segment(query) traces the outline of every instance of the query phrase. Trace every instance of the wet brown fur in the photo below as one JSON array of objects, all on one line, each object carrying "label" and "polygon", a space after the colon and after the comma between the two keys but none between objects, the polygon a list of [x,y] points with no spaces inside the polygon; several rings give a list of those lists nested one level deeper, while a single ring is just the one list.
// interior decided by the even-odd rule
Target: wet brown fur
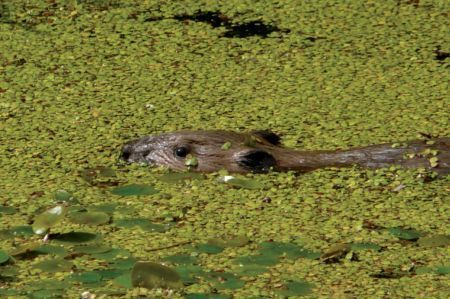
[{"label": "wet brown fur", "polygon": [[[411,141],[396,147],[391,144],[384,144],[353,148],[345,150],[323,151],[299,151],[285,148],[278,143],[280,139],[276,134],[265,131],[260,131],[246,134],[226,131],[180,131],[153,136],[149,136],[127,143],[122,150],[122,158],[129,162],[140,162],[158,166],[165,166],[174,170],[187,170],[186,159],[190,157],[197,157],[198,165],[190,170],[202,172],[214,172],[224,168],[232,173],[279,171],[286,171],[290,170],[305,172],[324,167],[345,167],[356,165],[366,168],[380,168],[398,165],[407,168],[426,168],[431,169],[442,175],[450,173],[450,137],[445,137],[426,141],[424,140]],[[424,151],[428,149],[437,150],[438,166],[432,167],[429,160],[434,156]],[[181,147],[187,149],[189,157],[180,157],[176,155],[176,150]],[[224,146],[225,142],[231,145],[227,150]]]}]

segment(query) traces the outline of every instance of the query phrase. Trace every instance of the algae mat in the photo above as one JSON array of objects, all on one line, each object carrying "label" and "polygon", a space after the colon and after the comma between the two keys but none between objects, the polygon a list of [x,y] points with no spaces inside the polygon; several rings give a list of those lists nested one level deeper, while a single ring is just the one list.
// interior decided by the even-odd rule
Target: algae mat
[{"label": "algae mat", "polygon": [[300,149],[330,149],[392,141],[400,142],[422,136],[449,136],[449,100],[450,6],[448,1],[255,1],[129,1],[87,0],[11,1],[0,1],[0,164],[0,295],[13,298],[77,298],[83,293],[83,297],[262,298],[306,296],[314,298],[446,298],[449,294],[449,215],[448,178],[438,179],[420,170],[406,171],[395,168],[372,171],[357,169],[325,169],[302,175],[291,173],[240,176],[232,185],[217,181],[224,173],[207,175],[171,174],[165,170],[118,163],[119,148],[125,141],[148,134],[181,129],[223,129],[241,131],[269,128],[283,135],[283,144]]}]

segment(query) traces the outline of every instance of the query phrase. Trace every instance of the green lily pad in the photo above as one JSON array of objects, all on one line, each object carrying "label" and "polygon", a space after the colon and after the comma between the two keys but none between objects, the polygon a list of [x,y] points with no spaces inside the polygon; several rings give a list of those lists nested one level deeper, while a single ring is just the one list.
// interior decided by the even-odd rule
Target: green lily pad
[{"label": "green lily pad", "polygon": [[113,221],[116,226],[127,228],[131,228],[137,226],[141,228],[142,230],[152,232],[158,232],[162,233],[165,232],[170,229],[170,225],[164,224],[157,224],[153,223],[147,219],[143,218],[130,218],[126,219],[120,219]]},{"label": "green lily pad", "polygon": [[389,228],[388,231],[390,234],[400,239],[405,240],[409,240],[411,241],[419,239],[421,237],[421,233],[415,230],[411,229],[393,228]]},{"label": "green lily pad", "polygon": [[450,235],[433,235],[435,236],[424,237],[420,237],[417,242],[420,246],[425,247],[433,248],[435,247],[446,246],[450,245]]},{"label": "green lily pad", "polygon": [[118,248],[113,248],[105,252],[99,253],[91,254],[92,257],[96,259],[100,259],[108,261],[112,261],[118,258],[123,258],[130,257],[131,255],[129,251],[124,249]]},{"label": "green lily pad", "polygon": [[310,283],[306,282],[298,281],[294,281],[286,283],[285,287],[286,289],[285,290],[277,291],[278,294],[285,296],[303,296],[312,294],[313,292],[314,285]]},{"label": "green lily pad", "polygon": [[124,259],[117,259],[110,263],[110,267],[114,269],[124,270],[128,270],[133,268],[137,261],[137,259],[133,257],[128,257]]},{"label": "green lily pad", "polygon": [[204,179],[204,178],[203,174],[194,172],[170,172],[168,173],[163,175],[158,178],[163,182],[170,183],[177,183],[186,180],[195,180]]},{"label": "green lily pad", "polygon": [[373,250],[377,251],[381,250],[381,246],[378,245],[373,243],[354,243],[349,246],[351,246],[351,250],[357,251],[360,250]]},{"label": "green lily pad", "polygon": [[56,206],[47,210],[36,217],[35,218],[32,226],[33,230],[36,234],[43,234],[47,233],[49,229],[64,218],[67,210],[65,206],[59,205]]},{"label": "green lily pad", "polygon": [[114,278],[113,282],[117,285],[124,288],[129,289],[133,288],[133,286],[131,274],[130,272],[127,272],[123,274]]},{"label": "green lily pad", "polygon": [[71,270],[73,263],[69,261],[60,258],[56,259],[46,260],[35,264],[32,266],[45,272],[55,273],[58,272],[62,272]]},{"label": "green lily pad", "polygon": [[8,253],[2,250],[0,250],[0,264],[2,264],[6,262],[10,259],[10,257]]},{"label": "green lily pad", "polygon": [[102,280],[102,276],[97,272],[95,271],[88,271],[90,272],[74,273],[67,278],[67,280],[72,281],[83,283],[94,283],[98,282]]},{"label": "green lily pad", "polygon": [[200,266],[185,264],[187,265],[182,265],[175,268],[175,270],[180,276],[180,278],[184,284],[192,284],[197,282],[199,277],[202,277],[206,275],[205,271]]},{"label": "green lily pad", "polygon": [[279,261],[279,259],[277,255],[251,255],[249,256],[244,256],[236,258],[234,262],[239,265],[242,266],[252,265],[267,266],[271,266],[276,265]]},{"label": "green lily pad", "polygon": [[9,254],[14,257],[19,256],[24,254],[29,253],[40,247],[42,244],[42,242],[38,241],[34,242],[33,242],[21,245],[18,247],[12,250]]},{"label": "green lily pad", "polygon": [[69,214],[69,218],[71,222],[79,224],[94,225],[99,225],[103,224],[108,223],[110,219],[109,215],[103,212],[74,212],[76,213],[71,213]]},{"label": "green lily pad", "polygon": [[259,252],[263,255],[269,255],[280,256],[284,254],[287,258],[292,259],[296,259],[300,257],[311,259],[316,259],[320,257],[321,253],[315,252],[298,245],[292,243],[272,242],[263,242],[260,244],[260,248]]},{"label": "green lily pad", "polygon": [[450,274],[450,265],[446,266],[440,266],[436,268],[436,273],[440,275],[446,275]]},{"label": "green lily pad", "polygon": [[250,239],[247,237],[243,235],[239,236],[231,237],[217,238],[213,238],[208,240],[207,242],[208,244],[224,248],[229,247],[241,247],[246,245],[250,243]]},{"label": "green lily pad", "polygon": [[16,213],[17,211],[17,209],[13,207],[0,205],[0,214],[10,215]]},{"label": "green lily pad", "polygon": [[242,287],[245,285],[245,281],[240,280],[235,274],[224,272],[205,272],[203,276],[206,280],[213,282],[216,289],[237,289]]},{"label": "green lily pad", "polygon": [[67,255],[67,251],[64,247],[60,246],[51,245],[47,244],[43,244],[33,250],[34,251],[38,253],[46,254],[50,254],[63,256]]},{"label": "green lily pad", "polygon": [[209,244],[197,244],[196,247],[197,251],[201,253],[216,254],[222,252],[224,249],[225,248]]},{"label": "green lily pad", "polygon": [[233,272],[241,276],[255,276],[264,273],[268,271],[268,268],[265,266],[258,265],[254,264],[247,264],[245,265],[240,265],[236,268],[233,269]]},{"label": "green lily pad", "polygon": [[[94,271],[96,272],[100,275],[101,275],[103,280],[110,280],[120,276],[124,274],[125,272],[126,271],[115,269],[104,269],[102,270],[98,270]],[[128,270],[128,275],[130,275],[129,272]],[[130,283],[131,285],[131,282]]]},{"label": "green lily pad", "polygon": [[119,204],[117,203],[107,203],[103,204],[89,206],[85,208],[90,212],[102,212],[107,214],[111,214],[119,209]]},{"label": "green lily pad", "polygon": [[194,264],[198,264],[199,262],[197,257],[196,256],[186,255],[174,255],[166,257],[162,260],[166,261],[179,265],[185,265]]},{"label": "green lily pad", "polygon": [[72,251],[76,253],[87,254],[93,254],[104,253],[109,251],[113,249],[112,248],[108,246],[99,244],[94,244],[90,245],[78,245],[73,247],[72,250]]},{"label": "green lily pad", "polygon": [[130,184],[132,185],[128,185],[115,188],[111,190],[111,193],[116,195],[123,196],[134,196],[151,195],[160,192],[153,187],[149,185],[141,184]]},{"label": "green lily pad", "polygon": [[78,204],[79,204],[79,202],[77,198],[74,195],[67,191],[62,189],[60,190],[55,191],[54,196],[56,202],[61,203],[66,203],[71,205]]},{"label": "green lily pad", "polygon": [[27,226],[16,226],[9,229],[0,230],[0,239],[9,239],[14,238],[17,236],[22,236],[26,237],[34,235],[34,234],[33,230],[31,226],[25,225]]},{"label": "green lily pad", "polygon": [[56,241],[68,243],[78,244],[81,243],[87,243],[95,240],[99,238],[100,236],[99,234],[95,234],[86,232],[69,232],[67,233],[51,235],[51,239],[53,239]]},{"label": "green lily pad", "polygon": [[157,263],[151,262],[137,262],[133,268],[131,274],[131,278],[133,287],[143,287],[148,289],[157,288],[164,288],[177,289],[183,287],[183,284],[179,275],[174,269],[162,265]]}]

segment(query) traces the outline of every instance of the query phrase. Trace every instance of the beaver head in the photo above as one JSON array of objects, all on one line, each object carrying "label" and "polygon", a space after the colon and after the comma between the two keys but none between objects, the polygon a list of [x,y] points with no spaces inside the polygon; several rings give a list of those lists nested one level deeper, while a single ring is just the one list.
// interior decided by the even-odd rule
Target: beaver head
[{"label": "beaver head", "polygon": [[178,170],[190,169],[194,171],[207,172],[212,172],[225,169],[231,172],[266,172],[277,167],[277,162],[270,152],[279,144],[280,137],[273,133],[266,131],[258,131],[246,134],[224,131],[180,131],[153,136],[149,136],[129,142],[123,147],[121,157],[124,161],[143,163],[155,166],[165,166],[171,169]]}]

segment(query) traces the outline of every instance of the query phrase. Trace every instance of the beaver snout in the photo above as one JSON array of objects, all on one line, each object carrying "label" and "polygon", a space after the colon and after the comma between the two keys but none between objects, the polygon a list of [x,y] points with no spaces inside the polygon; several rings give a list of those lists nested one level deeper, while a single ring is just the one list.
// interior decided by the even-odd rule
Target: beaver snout
[{"label": "beaver snout", "polygon": [[150,154],[151,150],[146,144],[142,144],[139,142],[134,141],[128,143],[123,146],[120,156],[120,160],[121,159],[129,163],[134,162],[148,163],[150,162],[147,157]]}]

